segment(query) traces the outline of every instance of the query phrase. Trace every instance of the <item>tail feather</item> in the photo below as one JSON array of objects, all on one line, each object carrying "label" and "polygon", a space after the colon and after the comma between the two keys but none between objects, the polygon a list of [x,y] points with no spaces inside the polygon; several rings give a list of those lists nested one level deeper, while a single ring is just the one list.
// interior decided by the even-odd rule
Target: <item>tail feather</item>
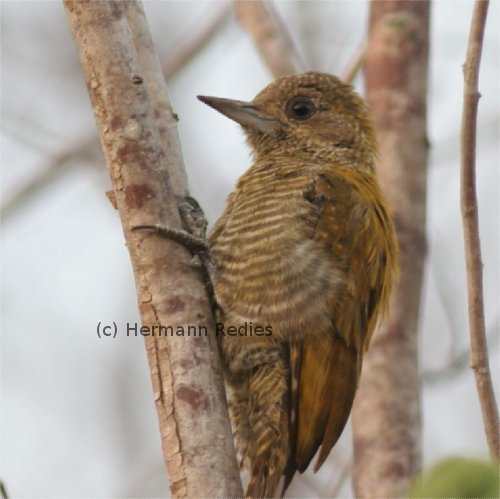
[{"label": "tail feather", "polygon": [[359,372],[359,353],[354,345],[350,345],[338,334],[325,335],[315,335],[298,342],[291,342],[287,363],[281,359],[275,363],[258,365],[240,387],[233,390],[231,409],[233,420],[238,422],[235,428],[235,436],[250,478],[246,493],[247,498],[273,497],[284,474],[283,493],[290,483],[296,471],[304,472],[316,453],[320,449],[315,471],[321,466],[342,432],[348,418],[356,389]]},{"label": "tail feather", "polygon": [[288,415],[287,407],[288,401],[288,381],[284,364],[280,361],[274,365],[265,365],[259,366],[251,377],[249,383],[250,409],[249,418],[251,430],[254,437],[253,450],[250,460],[250,479],[246,493],[246,497],[272,497],[278,486],[285,467],[289,450]]},{"label": "tail feather", "polygon": [[299,401],[300,373],[302,361],[302,342],[293,341],[290,343],[289,358],[289,368],[290,372],[289,391],[289,452],[287,464],[284,473],[284,481],[282,491],[282,496],[290,484],[296,471],[297,433],[298,435]]}]

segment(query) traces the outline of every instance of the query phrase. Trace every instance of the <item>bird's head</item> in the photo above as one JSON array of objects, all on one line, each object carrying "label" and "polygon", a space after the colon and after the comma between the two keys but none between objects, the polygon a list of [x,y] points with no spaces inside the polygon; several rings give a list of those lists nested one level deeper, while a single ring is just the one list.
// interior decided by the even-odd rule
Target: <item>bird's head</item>
[{"label": "bird's head", "polygon": [[269,85],[257,95],[253,101],[249,102],[214,97],[198,96],[201,101],[242,125],[256,157],[273,153],[313,157],[325,160],[354,159],[357,164],[371,166],[376,150],[376,139],[370,114],[364,102],[350,86],[334,76],[318,72],[309,72],[302,74],[282,77]]}]

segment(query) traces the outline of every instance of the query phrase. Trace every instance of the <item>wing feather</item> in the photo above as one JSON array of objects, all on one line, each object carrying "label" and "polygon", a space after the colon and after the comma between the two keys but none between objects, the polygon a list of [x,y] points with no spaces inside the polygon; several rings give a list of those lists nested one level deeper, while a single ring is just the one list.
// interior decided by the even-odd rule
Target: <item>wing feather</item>
[{"label": "wing feather", "polygon": [[[304,194],[305,200],[314,204],[318,217],[313,236],[331,255],[332,269],[345,268],[345,286],[330,297],[332,314],[330,331],[307,331],[302,342],[291,347],[291,379],[293,384],[299,370],[298,391],[291,390],[290,447],[294,451],[290,453],[285,475],[285,490],[290,482],[295,471],[304,472],[316,453],[320,449],[315,471],[319,469],[342,433],[350,413],[359,379],[363,352],[374,328],[380,310],[386,306],[395,269],[397,247],[392,222],[387,213],[375,177],[364,173],[358,177],[356,172],[346,171],[344,176],[334,175],[320,175]],[[360,197],[356,182],[362,182],[358,189],[365,189],[369,194],[365,203]]]}]

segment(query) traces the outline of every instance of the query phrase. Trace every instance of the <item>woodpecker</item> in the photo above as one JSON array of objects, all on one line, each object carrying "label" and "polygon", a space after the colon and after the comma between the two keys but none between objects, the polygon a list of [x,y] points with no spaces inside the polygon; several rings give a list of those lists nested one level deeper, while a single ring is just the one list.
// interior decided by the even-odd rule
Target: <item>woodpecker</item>
[{"label": "woodpecker", "polygon": [[334,76],[317,72],[282,77],[270,84],[250,102],[215,97],[199,96],[200,100],[243,126],[253,157],[253,164],[243,175],[228,198],[226,208],[209,235],[209,246],[215,270],[212,285],[217,306],[216,321],[224,326],[218,336],[228,393],[232,426],[242,465],[249,472],[248,497],[269,497],[275,494],[280,481],[284,476],[284,492],[296,471],[304,472],[319,449],[314,471],[321,467],[343,430],[351,409],[361,370],[363,356],[377,322],[387,307],[392,283],[397,273],[397,245],[394,227],[375,172],[377,145],[372,119],[364,102],[351,87]]}]

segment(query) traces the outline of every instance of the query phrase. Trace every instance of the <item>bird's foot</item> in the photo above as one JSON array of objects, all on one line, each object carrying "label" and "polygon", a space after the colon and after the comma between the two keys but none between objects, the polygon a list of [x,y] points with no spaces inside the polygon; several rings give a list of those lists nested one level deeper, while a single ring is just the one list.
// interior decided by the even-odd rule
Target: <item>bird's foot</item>
[{"label": "bird's foot", "polygon": [[206,235],[207,221],[201,208],[195,199],[190,196],[178,199],[178,209],[183,224],[186,230],[177,229],[161,224],[143,224],[132,227],[132,231],[143,230],[149,230],[183,245],[193,254],[208,253],[209,249],[206,239]]},{"label": "bird's foot", "polygon": [[[161,236],[174,241],[182,245],[200,260],[208,276],[210,287],[212,287],[213,278],[215,271],[215,266],[206,237],[207,222],[202,209],[198,203],[194,198],[187,196],[188,197],[178,198],[178,210],[185,230],[173,228],[162,224],[143,224],[132,227],[132,231],[144,230],[148,230],[156,233]],[[194,262],[190,266],[194,268],[201,267]]]},{"label": "bird's foot", "polygon": [[193,254],[199,255],[200,253],[209,251],[208,245],[206,240],[196,236],[185,230],[172,228],[161,224],[151,225],[143,224],[145,225],[139,225],[132,227],[132,231],[144,230],[148,230],[156,233],[161,236],[174,241],[184,246]]}]

